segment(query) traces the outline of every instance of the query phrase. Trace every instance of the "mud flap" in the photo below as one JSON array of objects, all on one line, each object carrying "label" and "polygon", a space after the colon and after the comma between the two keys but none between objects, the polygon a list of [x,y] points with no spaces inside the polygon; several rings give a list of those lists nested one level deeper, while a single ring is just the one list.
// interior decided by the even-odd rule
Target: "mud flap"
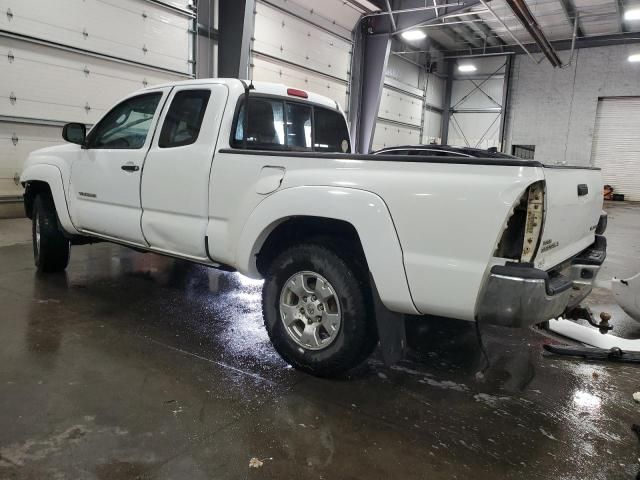
[{"label": "mud flap", "polygon": [[405,315],[388,310],[381,301],[373,277],[369,273],[369,278],[370,282],[376,319],[378,336],[384,362],[388,366],[398,362],[404,358],[406,347],[406,338]]}]

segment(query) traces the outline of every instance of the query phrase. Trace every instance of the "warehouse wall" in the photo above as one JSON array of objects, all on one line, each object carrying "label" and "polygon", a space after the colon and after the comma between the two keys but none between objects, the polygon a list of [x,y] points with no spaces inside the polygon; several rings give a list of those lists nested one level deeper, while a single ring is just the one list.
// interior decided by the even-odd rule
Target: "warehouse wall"
[{"label": "warehouse wall", "polygon": [[[640,96],[640,64],[627,62],[628,55],[640,52],[638,45],[622,45],[576,50],[573,65],[565,69],[553,69],[546,61],[537,66],[527,56],[519,55],[514,58],[507,119],[506,152],[511,152],[511,145],[535,145],[535,158],[546,162],[575,165],[591,165],[592,142],[598,101],[598,97],[627,96]],[[570,52],[562,51],[559,56],[566,62]]]}]

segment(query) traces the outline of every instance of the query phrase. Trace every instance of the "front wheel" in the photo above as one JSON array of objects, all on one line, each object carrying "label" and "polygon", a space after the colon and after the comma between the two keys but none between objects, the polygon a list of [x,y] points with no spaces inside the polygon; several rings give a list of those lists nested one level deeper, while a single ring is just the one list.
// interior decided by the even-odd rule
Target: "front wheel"
[{"label": "front wheel", "polygon": [[263,312],[266,329],[275,348],[282,357],[294,367],[313,375],[327,377],[338,375],[356,366],[368,357],[378,342],[366,275],[357,265],[341,257],[333,250],[321,244],[302,244],[288,248],[272,261],[263,288]]},{"label": "front wheel", "polygon": [[35,264],[39,272],[56,272],[63,271],[68,265],[70,253],[70,243],[59,229],[56,211],[53,201],[50,196],[43,194],[39,194],[35,199],[33,204],[32,223],[32,238]]}]

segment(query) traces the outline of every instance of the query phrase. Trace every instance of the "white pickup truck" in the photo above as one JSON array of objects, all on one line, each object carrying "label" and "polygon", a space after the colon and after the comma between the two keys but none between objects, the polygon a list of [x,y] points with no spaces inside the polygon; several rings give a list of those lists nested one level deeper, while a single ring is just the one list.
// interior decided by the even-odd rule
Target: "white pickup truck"
[{"label": "white pickup truck", "polygon": [[277,351],[293,366],[317,375],[332,376],[361,363],[386,336],[380,316],[400,321],[404,315],[430,315],[515,327],[544,322],[577,305],[588,294],[606,254],[606,216],[602,216],[601,174],[597,169],[552,166],[514,158],[471,158],[445,155],[352,155],[347,125],[341,107],[329,98],[280,85],[228,79],[205,79],[168,84],[142,90],[121,101],[87,133],[83,124],[66,124],[62,134],[68,144],[32,152],[22,174],[26,214],[32,219],[35,263],[42,272],[62,271],[68,264],[71,245],[103,240],[219,268],[234,270],[253,278],[264,278],[263,311],[266,328]]}]

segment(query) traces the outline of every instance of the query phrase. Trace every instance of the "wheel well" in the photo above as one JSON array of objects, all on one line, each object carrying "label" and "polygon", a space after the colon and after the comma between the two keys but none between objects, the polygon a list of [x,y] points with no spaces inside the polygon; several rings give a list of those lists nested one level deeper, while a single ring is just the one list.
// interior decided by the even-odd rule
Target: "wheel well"
[{"label": "wheel well", "polygon": [[356,261],[368,270],[366,259],[358,233],[353,225],[345,221],[319,217],[292,217],[279,224],[267,237],[256,257],[256,265],[259,272],[264,278],[273,259],[287,247],[300,243],[313,241],[334,247],[338,253],[347,253],[348,257]]},{"label": "wheel well", "polygon": [[25,213],[28,218],[32,218],[33,204],[35,199],[38,194],[45,193],[52,196],[51,190],[49,184],[43,181],[29,181],[25,183],[24,203]]}]

